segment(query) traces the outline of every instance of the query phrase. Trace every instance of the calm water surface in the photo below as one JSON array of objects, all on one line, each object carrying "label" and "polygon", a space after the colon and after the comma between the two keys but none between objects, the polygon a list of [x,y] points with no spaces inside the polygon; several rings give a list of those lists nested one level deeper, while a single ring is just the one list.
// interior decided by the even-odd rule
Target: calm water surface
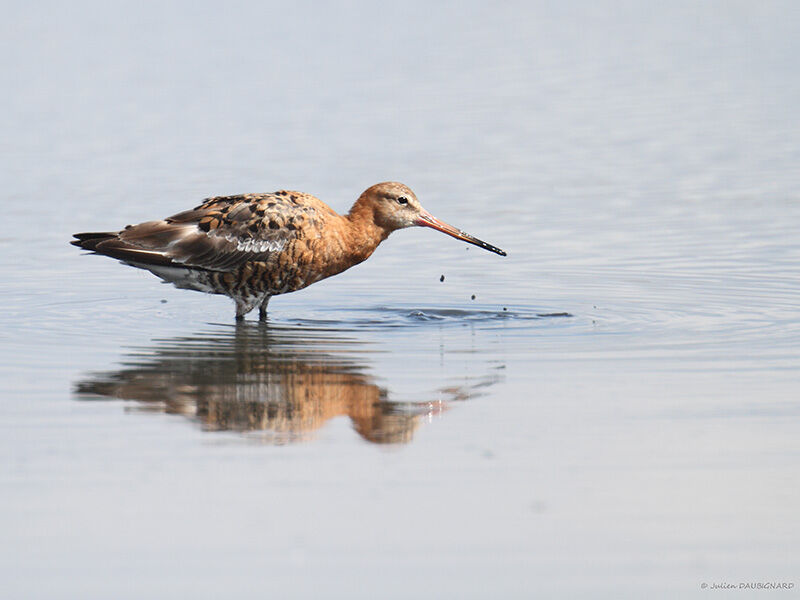
[{"label": "calm water surface", "polygon": [[[702,583],[787,582],[794,590],[762,592],[763,597],[796,596],[800,580],[800,190],[800,13],[793,2],[632,4],[628,3],[375,5],[360,2],[322,6],[307,4],[140,6],[83,3],[9,7],[0,28],[0,69],[8,91],[0,101],[4,231],[0,235],[0,377],[0,454],[0,576],[8,598],[332,597],[341,598],[703,598],[714,592],[756,597],[758,592],[702,590]],[[426,230],[398,231],[366,264],[300,292],[272,300],[269,323],[234,324],[230,300],[172,289],[151,276],[66,245],[75,231],[110,229],[175,213],[207,196],[288,188],[314,193],[342,212],[368,186],[381,180],[404,180],[433,214],[509,251],[505,259]]]}]

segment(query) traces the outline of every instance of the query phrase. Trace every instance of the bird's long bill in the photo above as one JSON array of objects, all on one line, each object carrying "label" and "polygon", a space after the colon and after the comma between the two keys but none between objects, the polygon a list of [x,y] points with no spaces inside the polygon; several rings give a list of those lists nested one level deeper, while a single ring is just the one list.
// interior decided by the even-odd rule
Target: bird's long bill
[{"label": "bird's long bill", "polygon": [[432,228],[447,234],[455,238],[469,243],[502,256],[506,256],[506,252],[452,226],[437,219],[427,212],[422,212],[416,221],[416,225]]}]

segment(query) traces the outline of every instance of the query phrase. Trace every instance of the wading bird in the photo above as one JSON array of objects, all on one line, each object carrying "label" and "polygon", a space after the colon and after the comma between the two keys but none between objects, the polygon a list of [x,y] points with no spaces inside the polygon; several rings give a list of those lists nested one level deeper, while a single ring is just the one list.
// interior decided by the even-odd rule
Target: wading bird
[{"label": "wading bird", "polygon": [[209,198],[195,208],[164,219],[129,226],[118,232],[77,233],[71,243],[84,249],[114,258],[134,267],[145,269],[179,288],[229,296],[235,301],[237,321],[258,306],[260,318],[265,320],[269,301],[272,296],[295,291],[343,271],[367,259],[393,231],[413,226],[429,227],[503,256],[505,252],[435,218],[421,206],[414,193],[402,183],[386,182],[372,186],[362,193],[347,215],[340,215],[316,197],[300,192],[288,191]]}]

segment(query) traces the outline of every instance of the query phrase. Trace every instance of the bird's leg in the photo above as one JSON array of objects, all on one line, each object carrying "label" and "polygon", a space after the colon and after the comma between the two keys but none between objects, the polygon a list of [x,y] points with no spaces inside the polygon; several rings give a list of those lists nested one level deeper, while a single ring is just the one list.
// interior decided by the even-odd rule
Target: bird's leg
[{"label": "bird's leg", "polygon": [[266,321],[267,317],[267,306],[271,297],[272,296],[266,296],[262,302],[259,308],[259,321]]},{"label": "bird's leg", "polygon": [[239,297],[234,299],[236,307],[236,320],[240,321],[244,320],[246,314],[251,311],[254,307],[254,303],[251,298],[243,298]]}]

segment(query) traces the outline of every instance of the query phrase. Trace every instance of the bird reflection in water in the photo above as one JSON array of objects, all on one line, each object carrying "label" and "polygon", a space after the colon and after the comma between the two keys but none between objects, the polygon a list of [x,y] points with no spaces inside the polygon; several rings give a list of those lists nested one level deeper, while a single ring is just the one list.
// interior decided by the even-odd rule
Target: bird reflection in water
[{"label": "bird reflection in water", "polygon": [[387,390],[373,383],[358,357],[367,358],[368,344],[336,336],[331,331],[276,327],[265,323],[245,323],[233,327],[221,326],[219,330],[159,342],[152,348],[130,354],[119,371],[95,374],[76,385],[75,394],[82,400],[115,399],[136,401],[138,410],[184,415],[196,421],[207,431],[239,431],[270,443],[281,444],[309,440],[329,419],[347,414],[357,433],[367,441],[382,444],[408,443],[420,423],[446,410],[448,403],[479,395],[481,389],[494,380],[482,380],[474,385],[449,387],[432,391],[431,401],[398,403],[391,401]]}]

